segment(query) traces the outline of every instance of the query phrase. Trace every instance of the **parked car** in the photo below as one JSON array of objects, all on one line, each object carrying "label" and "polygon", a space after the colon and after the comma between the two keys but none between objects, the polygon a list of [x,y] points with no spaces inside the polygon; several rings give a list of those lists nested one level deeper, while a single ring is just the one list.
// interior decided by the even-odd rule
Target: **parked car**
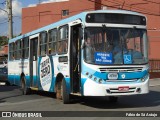
[{"label": "parked car", "polygon": [[8,80],[8,71],[7,66],[3,65],[0,65],[0,84],[10,85],[8,84],[10,84]]}]

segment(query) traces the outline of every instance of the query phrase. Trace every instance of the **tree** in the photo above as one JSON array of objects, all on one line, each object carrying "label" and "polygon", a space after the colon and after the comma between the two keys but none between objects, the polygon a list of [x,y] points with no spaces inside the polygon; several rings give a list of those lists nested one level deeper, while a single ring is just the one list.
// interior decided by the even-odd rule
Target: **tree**
[{"label": "tree", "polygon": [[4,46],[4,45],[8,44],[8,38],[5,36],[0,36],[0,46]]}]

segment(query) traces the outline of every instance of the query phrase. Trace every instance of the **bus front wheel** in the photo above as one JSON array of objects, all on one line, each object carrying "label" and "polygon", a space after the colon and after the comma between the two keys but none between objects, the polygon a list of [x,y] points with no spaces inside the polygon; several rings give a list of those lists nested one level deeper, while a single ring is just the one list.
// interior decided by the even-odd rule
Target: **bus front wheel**
[{"label": "bus front wheel", "polygon": [[59,81],[56,85],[56,98],[59,99],[63,100],[63,103],[66,104],[70,103],[70,96],[67,92],[66,83],[63,77],[62,81]]},{"label": "bus front wheel", "polygon": [[67,92],[66,82],[63,78],[62,85],[63,89],[62,90],[62,95],[63,103],[66,104],[70,103],[70,94],[68,93]]},{"label": "bus front wheel", "polygon": [[31,90],[28,88],[26,86],[25,78],[23,77],[21,78],[21,82],[22,94],[25,95],[30,94]]},{"label": "bus front wheel", "polygon": [[56,83],[56,98],[61,100],[62,98],[62,82],[60,81]]}]

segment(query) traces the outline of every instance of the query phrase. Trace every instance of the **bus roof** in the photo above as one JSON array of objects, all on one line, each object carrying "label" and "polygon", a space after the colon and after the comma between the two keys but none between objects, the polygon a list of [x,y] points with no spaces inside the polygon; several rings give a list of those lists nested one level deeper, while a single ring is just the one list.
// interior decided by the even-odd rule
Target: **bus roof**
[{"label": "bus roof", "polygon": [[30,32],[23,35],[21,35],[12,39],[9,40],[9,43],[11,43],[23,38],[39,33],[46,30],[52,29],[58,26],[64,25],[75,20],[80,19],[84,22],[85,22],[85,18],[88,13],[116,13],[129,14],[143,16],[145,15],[136,12],[123,10],[97,10],[95,11],[91,11],[83,12],[81,13],[70,17],[59,21],[46,26]]}]

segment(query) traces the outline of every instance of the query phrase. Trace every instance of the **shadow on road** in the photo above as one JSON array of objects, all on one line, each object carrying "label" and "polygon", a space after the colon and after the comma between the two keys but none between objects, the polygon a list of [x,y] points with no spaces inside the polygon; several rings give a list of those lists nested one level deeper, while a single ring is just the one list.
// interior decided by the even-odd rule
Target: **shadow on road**
[{"label": "shadow on road", "polygon": [[[6,86],[6,85],[3,85],[3,86],[2,85],[0,86],[0,103],[3,103],[7,101],[5,99],[12,98],[12,97],[22,96],[22,94],[19,94],[20,93],[20,90],[19,90],[20,87],[17,86]],[[19,92],[18,94],[15,95],[15,93],[12,93],[12,91],[13,91],[17,89],[17,92]],[[9,93],[8,93],[9,92]],[[10,92],[11,92],[11,93]],[[9,94],[10,93],[10,94]]]},{"label": "shadow on road", "polygon": [[41,96],[44,96],[54,98],[56,99],[56,94],[52,92],[39,91],[32,91],[32,94],[37,94]]},{"label": "shadow on road", "polygon": [[[109,101],[108,97],[80,97],[72,96],[73,99],[70,104],[80,104],[86,106],[92,107],[94,108],[105,109],[109,109],[126,108],[137,108],[150,107],[159,106],[160,104],[160,92],[152,91],[150,91],[150,93],[142,95],[123,96],[119,97],[119,98],[117,103],[113,103],[109,102]],[[54,93],[43,92],[39,91],[34,93],[37,94],[41,96],[50,97],[56,99]]]},{"label": "shadow on road", "polygon": [[[160,92],[156,91],[154,91],[154,89],[158,89],[153,87],[148,94],[140,95],[127,96],[123,96],[119,97],[118,102],[116,103],[110,103],[108,99],[108,97],[80,97],[72,96],[73,100],[70,104],[78,104],[91,107],[94,108],[105,109],[109,109],[126,108],[142,108],[158,106],[160,105]],[[3,86],[0,86],[0,103],[6,102],[5,101],[5,99],[8,98],[14,97],[21,96],[20,91],[16,90],[18,91],[14,91],[15,90],[16,89],[20,89],[16,86],[11,86],[7,87]],[[39,92],[33,91],[32,94],[36,94],[41,96],[48,97],[56,99],[55,96],[55,94],[53,93],[38,91]],[[6,91],[13,91],[15,92],[11,93],[9,92],[9,94],[10,95],[6,96],[5,91],[8,92]],[[3,97],[2,98],[2,93],[5,96]],[[14,94],[12,93],[15,93],[16,92],[16,94]],[[18,95],[17,92],[19,92]]]},{"label": "shadow on road", "polygon": [[0,98],[0,103],[2,103],[7,102],[5,100],[1,100]]},{"label": "shadow on road", "polygon": [[117,103],[113,103],[109,102],[108,98],[106,97],[100,97],[102,98],[96,97],[88,97],[82,98],[79,102],[81,103],[79,104],[85,105],[91,107],[103,109],[108,109],[125,108],[135,108],[150,107],[159,106],[160,104],[160,92],[152,91],[151,90],[149,94],[139,95],[127,96],[123,96],[119,97],[118,101]]},{"label": "shadow on road", "polygon": [[15,86],[11,85],[13,86],[1,85],[0,86],[0,92],[2,92],[13,91],[15,89],[19,89],[21,87]]}]

